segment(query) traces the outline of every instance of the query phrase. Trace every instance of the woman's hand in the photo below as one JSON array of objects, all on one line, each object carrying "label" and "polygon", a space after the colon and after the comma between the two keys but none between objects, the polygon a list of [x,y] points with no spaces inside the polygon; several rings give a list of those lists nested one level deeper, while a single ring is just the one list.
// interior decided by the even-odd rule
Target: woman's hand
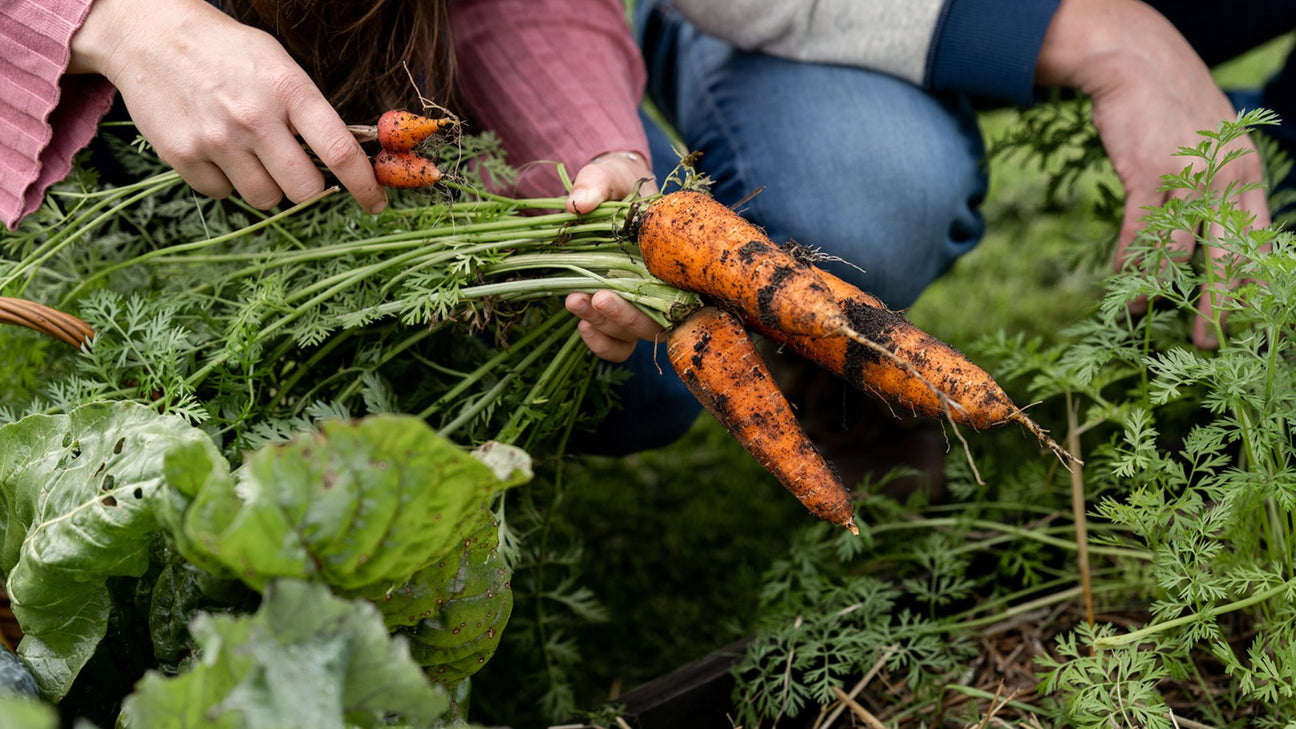
[{"label": "woman's hand", "polygon": [[[1216,130],[1222,121],[1236,117],[1233,107],[1211,77],[1209,69],[1174,26],[1150,6],[1138,0],[1063,0],[1046,34],[1037,63],[1037,83],[1075,87],[1093,98],[1093,120],[1127,196],[1115,261],[1116,268],[1126,265],[1146,207],[1161,206],[1173,193],[1160,191],[1162,175],[1180,173],[1190,161],[1176,154],[1181,146],[1194,147],[1201,141],[1198,130]],[[1192,337],[1199,347],[1217,347],[1215,301],[1242,282],[1222,280],[1217,289],[1203,289]],[[1257,183],[1262,180],[1261,162],[1250,139],[1242,138],[1232,145],[1252,152],[1229,163],[1213,182],[1219,191],[1234,183]],[[1238,204],[1254,216],[1254,227],[1265,227],[1271,222],[1264,191],[1258,188],[1241,194]],[[1169,241],[1170,253],[1179,260],[1191,257],[1198,241],[1193,232],[1180,231]],[[1222,270],[1227,253],[1216,246],[1210,249],[1211,264]],[[1130,308],[1137,313],[1146,309],[1147,301],[1134,301]],[[1203,231],[1208,240],[1216,238],[1221,231]]]},{"label": "woman's hand", "polygon": [[[594,354],[608,361],[621,362],[629,358],[639,339],[654,340],[663,332],[660,326],[640,310],[613,292],[605,290],[594,294],[578,293],[569,294],[565,301],[566,308],[582,320],[578,326],[582,339]],[[622,199],[637,190],[643,195],[654,194],[657,188],[646,159],[639,152],[612,152],[597,157],[581,169],[574,180],[567,204],[567,211],[580,214],[589,212],[604,201]]]},{"label": "woman's hand", "polygon": [[366,154],[318,88],[272,36],[237,22],[202,0],[169,0],[160,4],[143,0],[94,0],[84,23],[72,39],[71,73],[100,73],[115,85],[141,134],[194,189],[213,198],[224,198],[235,190],[252,206],[267,210],[285,198],[298,203],[324,191],[324,177],[300,143],[304,142],[369,213],[382,211],[387,197],[377,182]]}]

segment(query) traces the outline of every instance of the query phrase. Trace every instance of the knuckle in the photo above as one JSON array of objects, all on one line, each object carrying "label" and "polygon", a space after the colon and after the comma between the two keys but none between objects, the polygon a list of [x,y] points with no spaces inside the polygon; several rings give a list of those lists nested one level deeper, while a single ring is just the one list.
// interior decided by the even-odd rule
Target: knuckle
[{"label": "knuckle", "polygon": [[206,161],[208,157],[207,148],[197,137],[189,136],[183,136],[169,140],[165,148],[159,147],[159,154],[167,163],[176,168],[195,166]]},{"label": "knuckle", "polygon": [[271,72],[269,84],[274,97],[288,106],[303,103],[313,96],[318,96],[320,92],[304,71],[292,64],[275,67]]},{"label": "knuckle", "polygon": [[282,191],[276,190],[254,189],[256,190],[239,190],[245,202],[257,209],[262,210],[267,210],[276,206],[282,199]]},{"label": "knuckle", "polygon": [[353,137],[349,135],[330,135],[323,141],[322,148],[311,147],[327,167],[332,169],[348,166],[363,157],[363,151]]},{"label": "knuckle", "polygon": [[227,123],[212,128],[210,134],[213,141],[223,144],[230,144],[241,138],[256,138],[262,136],[270,128],[274,121],[270,113],[261,105],[244,103],[228,108],[227,113]]},{"label": "knuckle", "polygon": [[325,187],[322,176],[313,170],[309,171],[315,174],[308,175],[305,179],[294,181],[289,188],[285,188],[282,193],[293,202],[298,203],[304,201],[321,193]]}]

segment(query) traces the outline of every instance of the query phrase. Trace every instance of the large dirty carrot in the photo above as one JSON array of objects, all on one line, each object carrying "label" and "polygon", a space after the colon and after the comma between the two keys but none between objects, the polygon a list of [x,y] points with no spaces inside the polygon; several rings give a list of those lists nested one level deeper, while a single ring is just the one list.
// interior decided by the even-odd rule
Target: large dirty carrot
[{"label": "large dirty carrot", "polygon": [[[819,270],[792,252],[774,243],[764,231],[704,193],[682,191],[663,195],[639,214],[637,236],[642,258],[649,271],[669,284],[703,295],[740,316],[745,321],[782,334],[821,338],[843,336],[910,370],[919,383],[924,378],[890,350],[856,331]],[[944,393],[929,383],[929,389],[946,410],[954,406]]]},{"label": "large dirty carrot", "polygon": [[849,323],[832,294],[814,269],[778,246],[759,228],[702,192],[680,191],[664,195],[648,205],[638,218],[637,240],[648,271],[669,284],[704,295],[745,318],[777,331],[817,337],[848,333]]},{"label": "large dirty carrot", "polygon": [[733,314],[715,307],[702,307],[671,329],[668,340],[668,357],[674,369],[697,399],[726,429],[814,515],[857,533],[850,496],[834,469],[828,464],[803,430],[743,325]]},{"label": "large dirty carrot", "polygon": [[[866,346],[847,336],[812,337],[791,335],[749,319],[748,324],[756,331],[834,373],[859,389],[871,392],[891,404],[922,416],[950,418],[954,422],[981,431],[1015,421],[1028,429],[1065,462],[1074,460],[1014,403],[992,376],[955,348],[917,327],[877,298],[826,271],[819,270],[821,280],[830,288],[854,330],[878,347]],[[889,351],[893,356],[883,355],[876,347]]]}]

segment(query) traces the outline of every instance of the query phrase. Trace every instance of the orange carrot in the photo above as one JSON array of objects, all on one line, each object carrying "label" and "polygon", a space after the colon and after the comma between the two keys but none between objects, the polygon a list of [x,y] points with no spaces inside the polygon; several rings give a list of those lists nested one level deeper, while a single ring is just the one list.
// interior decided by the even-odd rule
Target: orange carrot
[{"label": "orange carrot", "polygon": [[1064,452],[1017,406],[988,373],[953,347],[913,325],[899,313],[889,310],[879,299],[825,271],[820,271],[820,278],[830,287],[855,331],[896,356],[891,358],[850,338],[841,335],[820,338],[791,335],[749,320],[754,330],[832,372],[859,389],[871,392],[892,404],[923,416],[948,417],[955,422],[981,431],[1015,421],[1023,425],[1061,457]]},{"label": "orange carrot", "polygon": [[453,125],[455,121],[451,118],[434,119],[403,110],[392,110],[386,112],[380,117],[376,126],[377,139],[382,148],[394,152],[407,152],[414,149],[442,128]]},{"label": "orange carrot", "polygon": [[650,204],[639,216],[637,237],[645,265],[657,277],[674,286],[708,296],[727,308],[738,312],[745,319],[779,331],[817,337],[841,333],[849,323],[828,287],[822,282],[815,269],[774,244],[761,230],[706,194],[689,191],[668,193]]},{"label": "orange carrot", "polygon": [[850,496],[834,469],[827,463],[801,427],[746,330],[733,314],[709,305],[698,310],[671,329],[668,340],[668,356],[674,369],[702,405],[769,471],[816,516],[857,533]]},{"label": "orange carrot", "polygon": [[389,188],[406,189],[424,188],[433,185],[442,178],[442,174],[432,161],[412,151],[396,152],[384,149],[379,151],[374,160],[375,173],[379,183]]}]

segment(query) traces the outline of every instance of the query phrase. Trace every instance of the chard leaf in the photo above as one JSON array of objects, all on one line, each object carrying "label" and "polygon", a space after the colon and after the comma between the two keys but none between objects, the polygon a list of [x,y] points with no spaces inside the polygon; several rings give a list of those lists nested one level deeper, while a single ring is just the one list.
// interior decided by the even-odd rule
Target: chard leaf
[{"label": "chard leaf", "polygon": [[506,481],[481,461],[440,436],[419,418],[395,415],[375,415],[356,421],[323,422],[318,433],[303,434],[286,443],[264,447],[251,455],[243,468],[230,476],[199,460],[196,452],[184,454],[185,464],[176,463],[177,490],[195,494],[183,517],[185,537],[178,546],[193,562],[207,568],[213,559],[257,590],[269,579],[283,577],[325,582],[344,592],[369,591],[405,583],[413,573],[455,551],[472,530],[491,493],[526,478],[530,464],[520,465],[518,451],[506,455]]},{"label": "chard leaf", "polygon": [[411,653],[435,681],[452,686],[478,671],[494,654],[511,613],[513,595],[510,583],[511,572],[499,552],[498,524],[489,509],[481,508],[476,528],[454,552],[415,574],[405,585],[373,599],[383,614],[389,627],[411,638]]},{"label": "chard leaf", "polygon": [[145,406],[128,403],[101,403],[82,406],[65,415],[32,415],[0,428],[0,529],[4,530],[0,561],[15,616],[26,634],[18,651],[35,673],[42,695],[54,701],[63,697],[106,633],[112,602],[106,582],[112,577],[144,575],[150,563],[150,544],[157,528],[152,503],[163,487],[163,453],[182,443],[211,459],[221,458],[208,436],[175,416],[163,416]]},{"label": "chard leaf", "polygon": [[119,727],[207,729],[212,728],[262,729],[309,726],[318,729],[388,726],[394,715],[414,727],[432,726],[447,713],[450,701],[444,689],[430,682],[413,660],[403,639],[390,637],[376,608],[362,600],[347,601],[332,594],[326,586],[293,580],[275,580],[266,585],[263,604],[255,615],[229,616],[200,615],[191,626],[201,656],[191,670],[172,678],[150,671],[123,706]]}]

